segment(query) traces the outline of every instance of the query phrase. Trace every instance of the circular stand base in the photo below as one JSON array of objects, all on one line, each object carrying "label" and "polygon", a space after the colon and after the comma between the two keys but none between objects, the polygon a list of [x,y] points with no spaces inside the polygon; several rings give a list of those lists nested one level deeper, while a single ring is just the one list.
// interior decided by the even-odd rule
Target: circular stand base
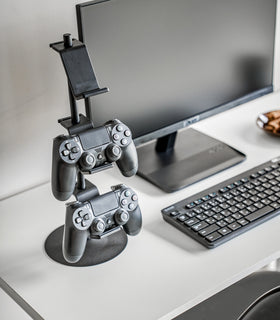
[{"label": "circular stand base", "polygon": [[127,242],[127,236],[123,229],[112,234],[106,237],[99,239],[92,239],[88,240],[84,254],[82,258],[76,263],[68,263],[64,258],[62,252],[62,243],[64,226],[61,226],[53,231],[48,237],[45,242],[45,250],[49,257],[55,261],[65,265],[81,267],[84,266],[91,266],[99,264],[110,260],[114,258],[118,255],[125,249]]}]

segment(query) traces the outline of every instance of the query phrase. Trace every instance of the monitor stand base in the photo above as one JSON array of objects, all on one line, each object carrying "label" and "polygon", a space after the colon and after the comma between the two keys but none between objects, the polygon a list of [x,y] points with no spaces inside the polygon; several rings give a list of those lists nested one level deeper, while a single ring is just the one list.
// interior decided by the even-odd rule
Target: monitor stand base
[{"label": "monitor stand base", "polygon": [[139,166],[137,174],[166,192],[174,192],[223,170],[241,162],[246,158],[245,154],[220,141],[191,128],[181,131],[176,134],[171,134],[168,140],[168,136],[161,138],[160,143],[154,141],[137,147]]},{"label": "monitor stand base", "polygon": [[68,263],[64,258],[62,252],[62,243],[64,226],[61,226],[53,231],[48,237],[45,242],[45,250],[49,257],[53,260],[61,264],[71,266],[78,267],[91,266],[103,263],[110,260],[114,258],[122,252],[125,248],[127,244],[127,237],[126,233],[122,229],[106,237],[99,239],[91,239],[87,241],[87,243],[84,254],[80,260],[76,263]]}]

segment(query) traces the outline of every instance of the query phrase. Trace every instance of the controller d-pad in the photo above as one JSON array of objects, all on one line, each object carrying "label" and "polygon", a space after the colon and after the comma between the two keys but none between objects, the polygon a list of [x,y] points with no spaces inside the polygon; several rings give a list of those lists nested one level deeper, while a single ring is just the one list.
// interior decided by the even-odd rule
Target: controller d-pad
[{"label": "controller d-pad", "polygon": [[82,208],[76,210],[73,215],[73,222],[75,226],[78,230],[84,230],[89,228],[93,220],[93,216],[91,212],[86,208]]},{"label": "controller d-pad", "polygon": [[81,154],[81,150],[79,146],[77,145],[75,141],[68,140],[66,141],[60,145],[60,154],[63,160],[68,163],[72,163],[78,160]]}]

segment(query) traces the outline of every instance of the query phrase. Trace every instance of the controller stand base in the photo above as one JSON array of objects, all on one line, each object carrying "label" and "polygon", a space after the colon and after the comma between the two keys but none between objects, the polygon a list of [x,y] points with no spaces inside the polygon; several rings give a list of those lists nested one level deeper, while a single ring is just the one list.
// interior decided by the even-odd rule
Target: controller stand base
[{"label": "controller stand base", "polygon": [[61,264],[70,266],[79,267],[91,266],[100,264],[108,261],[114,258],[120,254],[125,248],[127,244],[127,236],[123,229],[120,230],[106,237],[99,239],[92,239],[88,240],[84,254],[82,258],[76,263],[68,263],[64,258],[62,252],[62,243],[64,226],[61,226],[53,231],[48,237],[45,242],[45,250],[48,256],[53,260]]}]

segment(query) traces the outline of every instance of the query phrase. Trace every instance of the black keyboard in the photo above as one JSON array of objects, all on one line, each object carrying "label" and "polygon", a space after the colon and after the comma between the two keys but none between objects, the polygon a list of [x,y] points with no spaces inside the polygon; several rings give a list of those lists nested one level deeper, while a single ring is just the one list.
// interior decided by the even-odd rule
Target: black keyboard
[{"label": "black keyboard", "polygon": [[199,242],[208,248],[213,248],[239,235],[273,217],[280,213],[280,157],[274,159],[205,190],[172,205],[162,210],[163,219],[178,229]]}]

